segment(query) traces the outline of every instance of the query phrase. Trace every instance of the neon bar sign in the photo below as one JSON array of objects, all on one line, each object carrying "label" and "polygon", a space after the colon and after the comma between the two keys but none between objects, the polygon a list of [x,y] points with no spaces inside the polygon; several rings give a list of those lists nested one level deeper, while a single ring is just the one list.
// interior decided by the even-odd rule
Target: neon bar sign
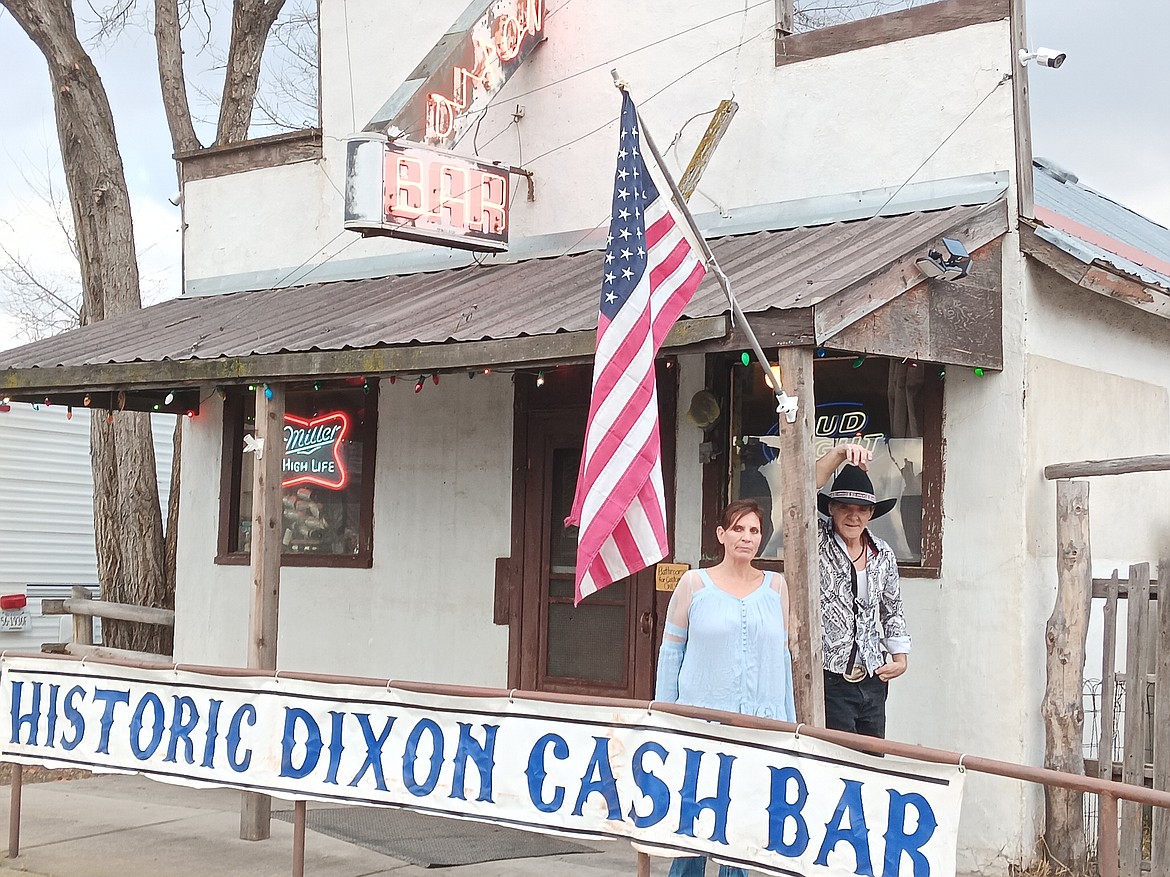
[{"label": "neon bar sign", "polygon": [[506,169],[413,144],[389,143],[380,135],[364,135],[348,142],[345,228],[367,235],[383,235],[477,251],[496,252],[507,250],[509,222],[509,177]]},{"label": "neon bar sign", "polygon": [[481,4],[467,9],[367,125],[364,130],[449,148],[473,113],[484,107],[544,38],[545,0],[483,0]]},{"label": "neon bar sign", "polygon": [[282,487],[311,484],[330,490],[342,490],[347,486],[349,477],[342,451],[344,441],[349,431],[349,419],[345,413],[338,411],[308,419],[285,413],[283,474]]},{"label": "neon bar sign", "polygon": [[446,144],[456,135],[456,120],[481,99],[485,102],[488,93],[499,90],[513,72],[543,38],[544,0],[500,0],[475,25],[470,35],[473,62],[469,65],[455,64],[451,72],[450,98],[437,89],[428,93],[425,114],[425,135],[427,143]]}]

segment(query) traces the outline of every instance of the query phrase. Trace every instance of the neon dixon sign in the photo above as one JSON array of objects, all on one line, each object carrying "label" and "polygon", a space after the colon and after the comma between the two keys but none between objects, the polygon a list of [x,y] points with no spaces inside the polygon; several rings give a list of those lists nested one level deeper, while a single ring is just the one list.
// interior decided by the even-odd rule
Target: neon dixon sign
[{"label": "neon dixon sign", "polygon": [[339,411],[308,419],[285,413],[284,440],[285,450],[282,468],[284,474],[281,486],[285,488],[302,484],[310,484],[331,490],[342,490],[347,486],[349,479],[342,450],[350,426],[348,416]]},{"label": "neon dixon sign", "polygon": [[482,108],[544,39],[545,0],[484,0],[478,5],[474,4],[466,10],[377,113],[364,130],[449,148],[469,115]]},{"label": "neon dixon sign", "polygon": [[428,91],[425,114],[425,138],[428,143],[446,144],[454,137],[457,119],[488,93],[499,90],[513,72],[543,38],[544,0],[503,0],[493,5],[475,25],[470,34],[472,64],[454,64],[449,98],[439,90]]}]

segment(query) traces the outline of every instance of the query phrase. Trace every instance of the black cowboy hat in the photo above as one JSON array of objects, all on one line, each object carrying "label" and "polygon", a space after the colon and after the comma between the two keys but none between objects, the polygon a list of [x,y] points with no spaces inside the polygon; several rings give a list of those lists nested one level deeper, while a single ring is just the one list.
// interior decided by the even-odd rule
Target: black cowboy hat
[{"label": "black cowboy hat", "polygon": [[874,508],[871,520],[887,514],[896,505],[897,499],[877,500],[871,480],[866,472],[854,465],[845,465],[834,481],[828,493],[818,493],[818,507],[824,515],[829,516],[829,503],[832,501]]}]

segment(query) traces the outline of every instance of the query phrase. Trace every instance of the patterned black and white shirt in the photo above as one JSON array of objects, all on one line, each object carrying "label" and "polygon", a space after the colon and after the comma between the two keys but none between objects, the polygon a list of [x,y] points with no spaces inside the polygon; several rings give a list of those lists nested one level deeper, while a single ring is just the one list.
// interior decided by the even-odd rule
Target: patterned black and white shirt
[{"label": "patterned black and white shirt", "polygon": [[[882,647],[892,654],[911,652],[911,640],[905,621],[896,558],[890,546],[867,531],[866,535],[877,551],[867,551],[866,576],[868,587],[860,592],[857,608],[858,665],[863,665],[870,674],[885,662]],[[845,674],[853,648],[855,625],[853,589],[851,572],[852,560],[834,535],[831,520],[820,519],[818,536],[824,669]]]}]

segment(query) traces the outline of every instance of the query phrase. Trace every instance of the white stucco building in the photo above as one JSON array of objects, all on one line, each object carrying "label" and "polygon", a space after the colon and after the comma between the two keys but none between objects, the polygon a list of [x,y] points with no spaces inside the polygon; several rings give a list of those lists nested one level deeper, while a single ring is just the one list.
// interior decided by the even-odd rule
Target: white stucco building
[{"label": "white stucco building", "polygon": [[[184,435],[175,660],[241,666],[247,658],[250,459],[241,450],[257,385],[287,384],[289,411],[309,430],[342,413],[347,430],[332,459],[345,477],[285,481],[286,562],[281,574],[279,666],[289,669],[649,698],[666,594],[656,591],[652,569],[572,608],[572,534],[561,527],[579,461],[621,101],[608,71],[619,69],[674,173],[681,173],[720,100],[739,107],[689,202],[765,348],[802,347],[813,361],[818,442],[861,434],[879,451],[878,490],[902,499],[882,534],[897,548],[914,648],[908,673],[891,687],[889,737],[1031,765],[1043,761],[1044,628],[1056,585],[1054,488],[1041,475],[1049,463],[1170,450],[1170,241],[1166,233],[1052,170],[1032,170],[1024,80],[1007,0],[933,4],[871,21],[777,39],[770,5],[688,0],[671,4],[565,3],[544,12],[543,42],[460,128],[452,153],[532,174],[513,173],[508,252],[489,256],[345,231],[346,140],[366,128],[463,11],[463,0],[321,2],[321,128],[182,157],[186,297],[1,355],[9,392],[70,394],[87,385],[181,393],[200,404]],[[738,364],[746,340],[728,323],[723,295],[709,277],[665,347],[659,375],[674,561],[698,566],[711,556],[716,511],[731,497],[779,497],[774,415],[762,377]],[[970,775],[960,838],[960,870],[996,875],[1032,858],[1043,820],[1040,789]],[[1121,564],[1158,556],[1167,518],[1132,514],[1154,505],[1167,480],[1154,476],[1093,486],[1094,551]],[[915,265],[945,237],[960,240],[973,256],[969,277],[929,281]],[[778,567],[783,548],[769,537],[761,564]]]}]

